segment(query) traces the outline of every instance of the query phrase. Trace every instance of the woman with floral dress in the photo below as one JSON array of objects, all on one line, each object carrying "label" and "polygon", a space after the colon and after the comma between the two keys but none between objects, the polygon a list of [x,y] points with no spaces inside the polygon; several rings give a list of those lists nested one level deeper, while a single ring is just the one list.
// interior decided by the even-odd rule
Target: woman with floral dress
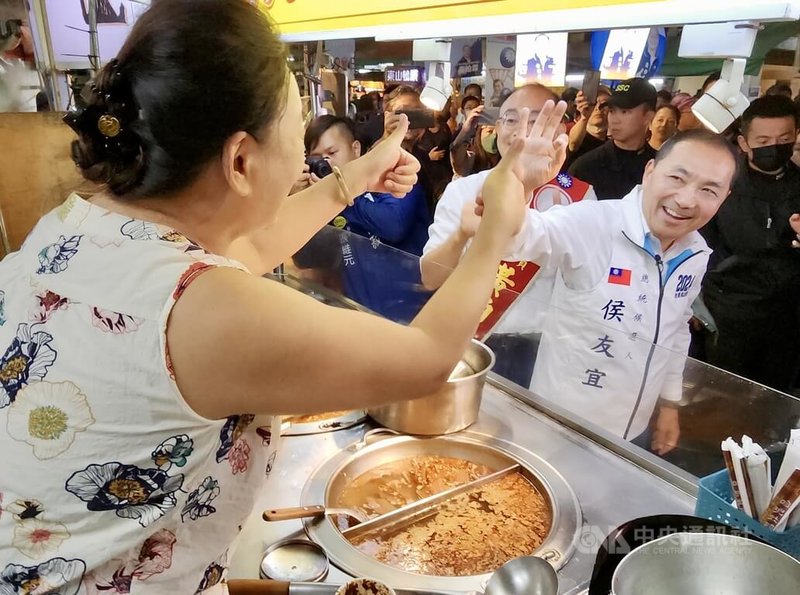
[{"label": "woman with floral dress", "polygon": [[287,71],[285,50],[265,15],[243,0],[159,0],[138,20],[117,59],[106,65],[84,95],[88,106],[65,119],[78,135],[71,152],[85,178],[101,185],[90,197],[74,194],[40,220],[21,248],[0,264],[0,594],[167,593],[225,592],[227,553],[274,464],[278,416],[367,406],[422,396],[440,386],[465,348],[491,291],[498,262],[524,216],[523,188],[510,168],[520,159],[551,159],[560,107],[544,111],[539,125],[488,179],[483,192],[483,222],[460,266],[408,327],[373,316],[332,308],[260,276],[288,258],[354,197],[368,191],[403,195],[414,185],[419,164],[400,148],[408,121],[366,155],[305,191],[285,199],[304,166],[300,93]]}]

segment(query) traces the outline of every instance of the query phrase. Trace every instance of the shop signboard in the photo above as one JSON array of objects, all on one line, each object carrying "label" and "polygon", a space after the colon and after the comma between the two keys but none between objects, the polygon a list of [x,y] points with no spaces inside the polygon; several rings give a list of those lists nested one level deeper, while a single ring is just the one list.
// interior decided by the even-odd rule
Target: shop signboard
[{"label": "shop signboard", "polygon": [[328,0],[250,0],[270,14],[284,34],[339,30],[380,25],[392,25],[454,19],[460,19],[545,11],[587,8],[602,6],[646,3],[658,0],[560,0],[556,4],[550,0],[401,0],[382,0],[335,2]]},{"label": "shop signboard", "polygon": [[568,36],[566,32],[559,33],[547,33],[523,35],[517,35],[515,83],[517,87],[530,83],[538,83],[551,87],[560,87],[565,85]]},{"label": "shop signboard", "polygon": [[[635,56],[631,62],[637,65],[635,73],[629,76],[648,78],[657,75],[665,58],[667,42],[665,27],[651,27],[648,31],[646,42],[640,57]],[[599,71],[602,64],[609,64],[609,58],[606,54],[606,49],[612,47],[609,40],[611,35],[611,30],[601,30],[591,33],[590,51],[592,67]],[[611,51],[610,62],[613,65],[613,53],[619,50],[616,48]]]},{"label": "shop signboard", "polygon": [[355,50],[355,40],[351,39],[338,40],[326,40],[324,46],[324,52],[331,57],[333,70],[337,72],[342,72],[346,74],[348,79],[352,80],[354,76]]},{"label": "shop signboard", "polygon": [[611,31],[603,55],[600,66],[602,80],[623,80],[635,77],[650,32],[650,28],[638,28],[636,29],[616,29]]},{"label": "shop signboard", "polygon": [[487,38],[486,49],[486,74],[484,94],[486,105],[490,107],[500,107],[505,99],[510,95],[514,88],[514,72],[516,61],[516,36],[497,36]]},{"label": "shop signboard", "polygon": [[409,85],[413,87],[424,84],[424,68],[413,66],[399,66],[385,69],[385,81],[387,85],[392,84],[398,84]]},{"label": "shop signboard", "polygon": [[453,76],[459,78],[475,76],[480,76],[483,68],[483,38],[464,38],[462,39],[454,39],[451,44],[451,56],[452,72]]}]

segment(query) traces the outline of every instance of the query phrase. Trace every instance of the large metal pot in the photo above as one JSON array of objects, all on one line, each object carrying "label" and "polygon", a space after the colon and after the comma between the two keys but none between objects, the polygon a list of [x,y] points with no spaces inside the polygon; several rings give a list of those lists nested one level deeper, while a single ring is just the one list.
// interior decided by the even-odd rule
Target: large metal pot
[{"label": "large metal pot", "polygon": [[625,557],[613,573],[612,595],[672,595],[676,593],[707,594],[717,593],[746,594],[756,593],[773,594],[800,593],[800,562],[772,546],[732,535],[709,533],[676,533],[652,541],[637,548]]},{"label": "large metal pot", "polygon": [[[557,570],[568,562],[576,548],[581,524],[581,515],[577,497],[561,475],[543,459],[517,445],[492,437],[467,431],[456,435],[431,438],[418,438],[407,436],[386,438],[370,444],[359,443],[341,451],[323,463],[311,476],[302,491],[301,505],[306,505],[323,503],[328,506],[338,506],[340,495],[345,486],[364,473],[387,463],[421,455],[435,455],[469,460],[486,466],[494,472],[516,462],[521,465],[523,474],[546,498],[550,506],[552,522],[550,533],[538,549],[530,554],[547,559]],[[320,518],[304,520],[305,529],[311,539],[321,545],[335,565],[353,576],[370,576],[396,587],[458,591],[480,591],[491,574],[467,576],[435,576],[410,573],[382,563],[353,546],[340,532],[328,516]]]},{"label": "large metal pot", "polygon": [[[368,414],[381,425],[405,434],[422,435],[443,435],[463,430],[477,421],[486,376],[496,362],[493,352],[481,342],[473,340],[464,355],[461,364],[444,386],[431,395],[417,399],[392,403],[385,406],[369,409]],[[467,373],[457,373],[464,369]]]}]

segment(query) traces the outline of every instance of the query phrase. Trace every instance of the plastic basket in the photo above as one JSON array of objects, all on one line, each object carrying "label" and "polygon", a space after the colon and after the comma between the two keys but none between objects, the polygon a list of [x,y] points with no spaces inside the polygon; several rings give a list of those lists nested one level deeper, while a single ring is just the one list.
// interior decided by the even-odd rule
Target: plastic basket
[{"label": "plastic basket", "polygon": [[758,537],[777,548],[800,560],[800,525],[784,532],[775,532],[736,508],[732,505],[733,495],[727,469],[724,469],[699,480],[699,488],[695,511],[696,516],[726,524],[741,531]]}]

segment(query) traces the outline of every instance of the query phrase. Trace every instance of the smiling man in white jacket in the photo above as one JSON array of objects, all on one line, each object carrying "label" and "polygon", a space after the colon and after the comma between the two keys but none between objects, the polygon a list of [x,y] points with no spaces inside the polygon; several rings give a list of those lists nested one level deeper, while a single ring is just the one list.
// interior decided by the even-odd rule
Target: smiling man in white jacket
[{"label": "smiling man in white jacket", "polygon": [[556,206],[544,213],[528,210],[526,223],[516,240],[513,250],[534,262],[557,267],[558,272],[531,386],[533,391],[564,406],[605,429],[632,441],[645,433],[655,408],[659,408],[649,445],[661,455],[675,447],[679,436],[678,410],[669,403],[681,400],[683,368],[688,347],[691,304],[699,292],[710,251],[697,230],[712,218],[729,193],[738,166],[732,148],[723,138],[706,131],[689,131],[676,136],[663,146],[657,157],[647,165],[642,183],[620,201],[582,202],[567,209]]},{"label": "smiling man in white jacket", "polygon": [[[697,231],[713,217],[729,193],[738,165],[732,148],[722,137],[703,130],[683,132],[664,144],[656,158],[647,165],[642,183],[621,200],[585,201],[567,207],[554,206],[545,212],[527,208],[525,224],[509,251],[519,259],[532,262],[554,272],[555,284],[544,317],[544,327],[530,389],[613,433],[665,455],[676,446],[681,431],[675,402],[681,401],[683,370],[689,343],[691,304],[698,294],[711,250]],[[422,258],[423,279],[443,274],[434,264],[458,259],[466,243],[448,240]],[[532,154],[529,165],[532,171],[544,168],[542,154]],[[556,150],[549,165],[560,162],[562,155]],[[655,424],[649,429],[649,422],[656,408]],[[481,213],[480,199],[474,212]]]}]

